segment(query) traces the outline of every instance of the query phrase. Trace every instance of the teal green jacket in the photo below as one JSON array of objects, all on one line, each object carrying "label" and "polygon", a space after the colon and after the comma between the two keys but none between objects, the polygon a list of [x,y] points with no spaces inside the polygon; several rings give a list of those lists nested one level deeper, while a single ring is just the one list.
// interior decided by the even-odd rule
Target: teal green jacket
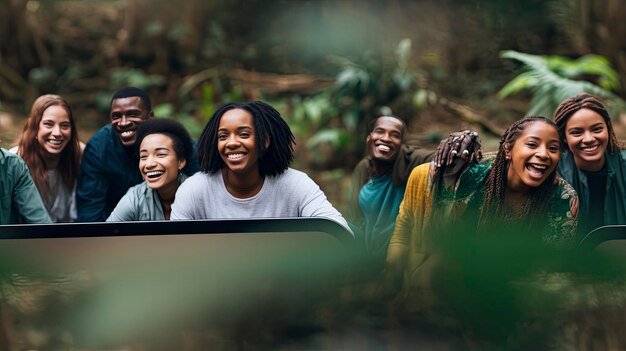
[{"label": "teal green jacket", "polygon": [[52,223],[39,193],[30,175],[26,164],[21,158],[5,149],[0,147],[0,224],[12,224],[27,223],[31,224]]},{"label": "teal green jacket", "polygon": [[[621,152],[613,154],[606,153],[606,172],[607,176],[606,187],[606,193],[604,211],[604,221],[605,225],[619,224],[626,224],[626,150],[622,150]],[[576,191],[579,197],[580,204],[579,209],[579,215],[580,221],[578,234],[580,238],[595,228],[589,228],[587,222],[589,211],[589,191],[586,174],[577,168],[572,155],[570,151],[565,151],[562,155],[558,165],[558,172]]]},{"label": "teal green jacket", "polygon": [[[157,191],[148,187],[145,181],[130,188],[122,198],[107,219],[106,222],[137,221],[152,221],[165,220],[164,212],[162,207],[160,198]],[[188,178],[184,173],[180,173],[178,181],[179,185]]]}]

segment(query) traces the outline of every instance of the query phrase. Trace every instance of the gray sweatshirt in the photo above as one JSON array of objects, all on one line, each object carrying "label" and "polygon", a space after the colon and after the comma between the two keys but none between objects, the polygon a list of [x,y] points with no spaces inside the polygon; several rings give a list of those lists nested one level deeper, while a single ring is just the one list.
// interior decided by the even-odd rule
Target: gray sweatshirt
[{"label": "gray sweatshirt", "polygon": [[260,218],[301,217],[324,217],[335,221],[350,231],[346,221],[342,216],[330,203],[317,184],[304,173],[290,168],[282,174],[274,177],[267,176],[260,191],[252,197],[243,199],[237,198],[228,193],[221,172],[210,174],[199,172],[186,180],[177,191],[171,214],[171,220],[205,219]]}]

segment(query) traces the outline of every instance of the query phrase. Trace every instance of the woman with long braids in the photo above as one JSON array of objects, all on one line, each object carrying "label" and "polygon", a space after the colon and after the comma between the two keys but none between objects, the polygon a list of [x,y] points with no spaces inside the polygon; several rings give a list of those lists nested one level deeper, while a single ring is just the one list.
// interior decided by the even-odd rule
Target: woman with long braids
[{"label": "woman with long braids", "polygon": [[197,148],[201,171],[192,176],[180,186],[172,207],[171,219],[249,218],[272,217],[327,217],[348,228],[346,221],[336,209],[331,205],[317,184],[302,172],[289,168],[293,155],[294,136],[279,112],[269,105],[260,101],[243,103],[228,103],[217,110],[207,124],[198,141]]},{"label": "woman with long braids", "polygon": [[76,127],[70,106],[60,95],[42,95],[33,102],[30,114],[15,147],[10,150],[22,158],[27,165],[32,178],[42,198],[46,208],[53,222],[72,222],[76,219],[75,190],[80,168],[83,146],[79,141]]},{"label": "woman with long braids", "polygon": [[469,232],[491,232],[495,229],[500,233],[521,228],[530,233],[539,233],[540,240],[552,246],[568,245],[574,240],[577,220],[578,202],[576,192],[555,172],[561,152],[561,145],[558,132],[554,123],[544,117],[533,116],[522,119],[512,124],[503,135],[495,158],[489,158],[470,164],[453,189],[444,189],[440,181],[444,168],[436,172],[433,164],[423,164],[414,169],[409,178],[404,199],[401,205],[395,230],[391,240],[387,257],[388,271],[399,280],[405,267],[417,268],[430,254],[432,236],[443,227],[460,223]]},{"label": "woman with long braids", "polygon": [[597,227],[614,224],[626,224],[626,151],[621,150],[614,132],[609,114],[603,103],[595,97],[589,94],[583,93],[564,100],[555,111],[554,122],[558,127],[560,136],[566,147],[558,167],[558,172],[567,182],[573,186],[581,199],[580,212],[580,221],[578,233],[579,239]]}]

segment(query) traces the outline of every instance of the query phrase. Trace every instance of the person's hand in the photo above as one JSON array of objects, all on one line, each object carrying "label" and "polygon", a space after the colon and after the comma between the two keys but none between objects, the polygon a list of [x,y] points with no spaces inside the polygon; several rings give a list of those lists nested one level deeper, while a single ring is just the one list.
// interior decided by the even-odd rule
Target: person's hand
[{"label": "person's hand", "polygon": [[456,182],[467,165],[474,161],[479,161],[482,157],[481,143],[477,132],[468,130],[451,133],[447,139],[441,141],[434,158],[436,170],[442,173],[443,186],[446,188],[452,187]]},{"label": "person's hand", "polygon": [[[463,131],[458,131],[450,134],[447,139],[443,139],[440,143],[433,158],[436,168],[446,167],[455,164],[461,167],[467,163],[473,161],[479,161],[482,157],[482,153],[480,140],[476,131],[465,130]],[[466,162],[458,162],[459,158]]]}]

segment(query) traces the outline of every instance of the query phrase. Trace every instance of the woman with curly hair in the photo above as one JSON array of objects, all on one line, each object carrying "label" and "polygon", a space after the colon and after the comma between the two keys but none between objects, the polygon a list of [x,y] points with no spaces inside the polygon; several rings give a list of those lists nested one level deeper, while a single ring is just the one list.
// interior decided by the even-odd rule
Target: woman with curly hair
[{"label": "woman with curly hair", "polygon": [[171,207],[180,184],[188,178],[182,171],[193,153],[192,140],[187,130],[177,121],[170,119],[151,119],[140,124],[136,133],[135,149],[139,157],[139,171],[145,181],[130,188],[120,201],[107,219],[107,221],[143,221],[170,220]]},{"label": "woman with curly hair", "polygon": [[559,174],[574,187],[581,200],[580,211],[580,222],[578,234],[580,239],[594,229],[604,225],[619,224],[626,224],[626,151],[622,150],[615,135],[609,114],[604,104],[597,98],[589,94],[583,93],[564,100],[557,109],[554,116],[554,122],[558,127],[560,136],[566,147],[558,167]]},{"label": "woman with curly hair", "polygon": [[80,142],[71,109],[67,101],[60,96],[48,94],[38,97],[32,105],[30,114],[15,147],[10,150],[23,158],[28,167],[30,174],[44,202],[46,208],[53,222],[72,222],[76,219],[75,190],[79,172],[83,146]]},{"label": "woman with curly hair", "polygon": [[304,173],[288,167],[293,159],[294,137],[288,125],[273,107],[261,101],[243,103],[228,103],[215,112],[200,136],[197,147],[201,171],[192,176],[179,188],[172,209],[172,219],[248,218],[289,217],[327,217],[348,228],[347,222],[329,202],[317,184]]}]

